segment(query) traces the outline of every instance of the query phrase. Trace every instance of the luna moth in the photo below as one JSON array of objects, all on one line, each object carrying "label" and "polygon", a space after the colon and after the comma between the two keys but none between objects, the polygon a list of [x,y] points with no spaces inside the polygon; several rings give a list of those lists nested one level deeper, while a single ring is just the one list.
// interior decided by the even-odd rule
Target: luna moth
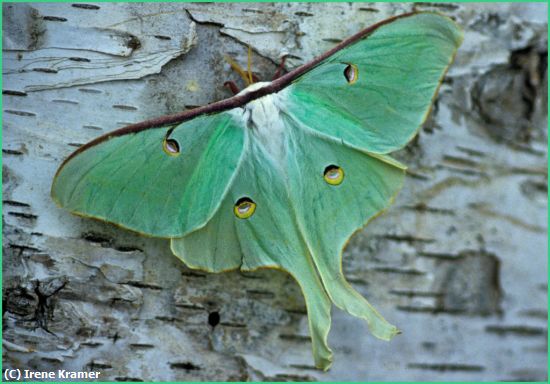
[{"label": "luna moth", "polygon": [[388,154],[403,147],[414,137],[427,115],[440,84],[462,40],[462,31],[450,18],[434,13],[409,13],[382,21],[354,35],[319,57],[271,82],[254,83],[233,97],[188,111],[131,125],[104,135],[79,148],[62,163],[53,181],[52,197],[60,206],[80,215],[110,222],[145,235],[170,239],[171,251],[189,267],[214,272],[276,268],[286,271],[297,281],[305,297],[315,365],[326,371],[334,360],[327,341],[331,320],[331,304],[365,320],[374,337],[389,340],[400,331],[386,320],[344,279],[341,262],[343,248],[352,234],[390,205],[404,181],[406,167]]}]

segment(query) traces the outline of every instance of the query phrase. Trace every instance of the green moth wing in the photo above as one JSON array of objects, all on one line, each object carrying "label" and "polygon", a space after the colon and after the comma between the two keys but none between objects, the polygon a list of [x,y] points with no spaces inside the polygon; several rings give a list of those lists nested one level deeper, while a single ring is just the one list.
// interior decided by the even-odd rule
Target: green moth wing
[{"label": "green moth wing", "polygon": [[[206,223],[216,210],[229,185],[241,159],[244,140],[243,127],[236,124],[229,113],[206,115],[184,122],[170,132],[171,128],[164,127],[99,138],[95,144],[76,151],[58,170],[52,186],[52,197],[61,206],[79,214],[115,223],[123,227],[148,235],[159,237],[170,237],[181,236]],[[166,140],[172,140],[172,154]]]},{"label": "green moth wing", "polygon": [[344,140],[350,144],[374,153],[388,153],[401,148],[415,135],[420,125],[426,118],[437,90],[462,38],[462,33],[451,19],[433,13],[422,13],[414,16],[401,18],[381,26],[361,40],[338,51],[321,64],[294,81],[287,91],[292,100],[287,104],[288,111],[304,121],[320,122],[309,126],[321,133]]},{"label": "green moth wing", "polygon": [[[217,213],[206,226],[182,238],[172,239],[171,246],[173,252],[189,266],[215,272],[237,268],[248,271],[263,267],[283,269],[291,274],[298,282],[305,296],[316,364],[322,368],[330,365],[332,354],[327,343],[327,337],[330,326],[330,300],[326,294],[307,245],[298,226],[295,215],[291,209],[292,203],[286,195],[288,190],[284,173],[274,164],[269,152],[263,147],[251,139],[247,145],[245,159],[236,179]],[[250,197],[255,206],[254,213],[248,218],[238,218],[235,213],[236,202]]]},{"label": "green moth wing", "polygon": [[238,269],[277,268],[289,272],[299,284],[305,296],[315,364],[322,369],[328,369],[332,362],[332,353],[327,343],[332,303],[353,315],[365,319],[373,335],[386,341],[398,333],[345,279],[342,269],[342,251],[350,236],[390,205],[403,183],[406,168],[387,154],[404,146],[414,135],[426,117],[441,81],[462,39],[461,31],[449,18],[433,13],[419,13],[399,16],[382,22],[353,36],[317,59],[270,83],[256,83],[234,97],[192,111],[117,131],[86,145],[64,162],[54,181],[51,194],[58,203],[74,212],[106,220],[149,235],[171,238],[171,251],[190,267],[216,272]]},{"label": "green moth wing", "polygon": [[[332,138],[321,137],[280,115],[286,129],[284,147],[288,149],[282,162],[285,166],[280,167],[269,148],[259,145],[252,136],[245,151],[245,160],[221,207],[207,225],[182,238],[172,239],[172,251],[189,266],[215,272],[237,268],[252,270],[263,267],[280,268],[287,271],[299,282],[306,300],[316,366],[326,369],[330,366],[333,357],[326,340],[330,325],[330,302],[347,311],[366,320],[374,335],[387,340],[397,333],[397,328],[387,322],[346,281],[341,270],[341,251],[350,234],[388,205],[403,182],[404,168],[396,166],[397,162],[387,162],[382,159],[343,145]],[[234,211],[235,206],[241,199],[250,199],[255,205],[254,213],[249,218],[237,218]],[[345,172],[344,180],[337,186],[325,181],[325,169],[336,164]]]},{"label": "green moth wing", "polygon": [[[353,315],[366,320],[373,335],[387,341],[400,331],[389,323],[344,279],[341,262],[342,250],[351,234],[389,206],[403,183],[405,167],[385,154],[403,147],[414,135],[426,117],[438,87],[461,41],[461,32],[450,19],[434,14],[420,14],[384,25],[365,38],[333,55],[277,93],[249,103],[252,116],[255,110],[266,111],[284,125],[284,159],[278,159],[272,143],[254,134],[254,125],[247,132],[248,141],[252,142],[245,151],[245,161],[218,212],[206,226],[184,237],[172,240],[172,251],[188,265],[213,272],[237,268],[248,270],[262,267],[281,268],[293,275],[303,290],[306,302],[316,367],[328,369],[332,361],[332,354],[326,340],[330,324],[330,302]],[[245,219],[235,219],[234,210],[242,198],[248,198],[255,203],[254,215]],[[350,67],[355,71],[355,79],[350,80],[345,70]],[[336,174],[333,181],[325,179],[331,171]],[[343,176],[338,183],[338,170]]]}]

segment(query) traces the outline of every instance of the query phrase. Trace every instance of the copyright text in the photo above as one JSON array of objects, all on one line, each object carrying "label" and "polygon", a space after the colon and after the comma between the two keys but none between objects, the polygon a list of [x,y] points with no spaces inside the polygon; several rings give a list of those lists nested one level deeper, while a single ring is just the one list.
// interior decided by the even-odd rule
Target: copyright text
[{"label": "copyright text", "polygon": [[85,380],[90,379],[94,380],[99,378],[101,372],[95,371],[69,371],[61,369],[53,371],[37,371],[25,369],[6,369],[4,372],[4,379],[7,381],[39,380],[71,379],[78,379]]}]

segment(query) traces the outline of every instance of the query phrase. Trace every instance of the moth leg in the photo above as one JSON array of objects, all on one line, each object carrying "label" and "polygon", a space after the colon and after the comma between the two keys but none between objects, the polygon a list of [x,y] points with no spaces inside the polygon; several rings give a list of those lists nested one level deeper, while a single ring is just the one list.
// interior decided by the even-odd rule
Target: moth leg
[{"label": "moth leg", "polygon": [[288,55],[283,55],[281,59],[281,61],[276,72],[275,73],[272,79],[272,81],[278,79],[282,74],[282,73],[285,69],[284,67],[286,59]]},{"label": "moth leg", "polygon": [[240,91],[240,90],[235,83],[236,82],[231,81],[227,81],[222,85],[225,87],[229,89],[233,94],[234,95],[238,94]]}]

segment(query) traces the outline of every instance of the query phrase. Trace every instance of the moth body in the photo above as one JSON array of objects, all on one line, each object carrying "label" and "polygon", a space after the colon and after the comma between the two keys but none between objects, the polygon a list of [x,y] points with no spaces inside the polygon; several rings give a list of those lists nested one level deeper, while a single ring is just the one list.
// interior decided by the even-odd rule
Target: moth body
[{"label": "moth body", "polygon": [[[247,130],[247,134],[251,135],[254,144],[260,145],[265,152],[269,154],[275,164],[279,166],[283,165],[285,150],[284,146],[285,140],[285,126],[283,121],[280,116],[280,111],[279,104],[285,97],[286,92],[280,92],[263,96],[250,102],[243,107],[244,113],[236,115],[244,120],[245,126]],[[251,92],[269,84],[268,82],[255,83],[244,89],[241,93]]]},{"label": "moth body", "polygon": [[172,252],[190,267],[215,272],[237,269],[280,268],[297,280],[305,297],[315,365],[326,371],[333,361],[327,338],[331,323],[331,304],[365,320],[374,336],[387,341],[400,331],[387,321],[346,281],[342,268],[342,251],[350,236],[391,204],[405,179],[405,167],[387,155],[404,147],[425,120],[436,93],[462,39],[462,31],[451,19],[431,12],[405,14],[383,21],[358,33],[312,61],[271,82],[254,83],[232,98],[178,114],[135,124],[100,137],[78,149],[60,166],[52,186],[52,196],[58,204],[78,214],[107,221],[150,236],[170,238]]}]

